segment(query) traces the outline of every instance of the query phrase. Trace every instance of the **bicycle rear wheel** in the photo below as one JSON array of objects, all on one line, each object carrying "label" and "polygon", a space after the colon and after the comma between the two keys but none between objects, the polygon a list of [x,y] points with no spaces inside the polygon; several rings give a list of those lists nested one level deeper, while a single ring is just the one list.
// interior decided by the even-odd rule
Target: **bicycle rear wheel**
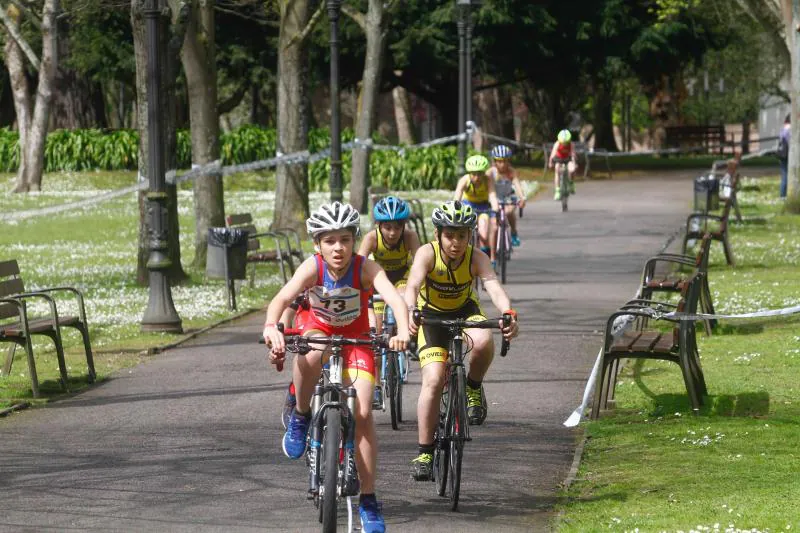
[{"label": "bicycle rear wheel", "polygon": [[337,488],[339,476],[341,433],[341,414],[338,409],[330,408],[325,411],[326,426],[323,438],[323,447],[322,456],[324,461],[322,475],[322,489],[320,509],[320,518],[323,533],[335,533],[337,525]]},{"label": "bicycle rear wheel", "polygon": [[391,424],[393,430],[397,430],[399,420],[396,399],[396,394],[399,379],[396,356],[398,355],[394,352],[387,352],[387,363],[386,370],[387,374],[385,377],[386,384],[385,399],[388,399],[389,405]]}]

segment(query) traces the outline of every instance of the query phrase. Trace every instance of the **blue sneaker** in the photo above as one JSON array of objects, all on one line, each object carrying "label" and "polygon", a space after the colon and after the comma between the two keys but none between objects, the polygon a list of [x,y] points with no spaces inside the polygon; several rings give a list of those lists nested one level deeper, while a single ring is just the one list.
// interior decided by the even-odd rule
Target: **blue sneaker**
[{"label": "blue sneaker", "polygon": [[288,424],[287,430],[282,440],[282,448],[286,456],[293,459],[297,459],[303,456],[306,450],[307,444],[307,434],[309,429],[310,419],[298,414],[296,411],[293,411]]},{"label": "blue sneaker", "polygon": [[511,242],[513,247],[517,247],[520,246],[521,242],[518,236],[513,234],[512,234],[511,238]]},{"label": "blue sneaker", "polygon": [[363,533],[385,533],[386,528],[379,504],[374,496],[363,498],[359,505],[359,512],[361,523]]}]

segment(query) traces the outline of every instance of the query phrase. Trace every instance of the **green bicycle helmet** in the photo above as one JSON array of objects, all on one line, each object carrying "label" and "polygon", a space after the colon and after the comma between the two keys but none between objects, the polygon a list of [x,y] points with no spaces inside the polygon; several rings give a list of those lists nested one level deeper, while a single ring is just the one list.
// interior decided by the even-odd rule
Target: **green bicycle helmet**
[{"label": "green bicycle helmet", "polygon": [[567,144],[571,142],[572,136],[570,131],[566,129],[564,129],[559,132],[557,137],[559,142],[562,144]]},{"label": "green bicycle helmet", "polygon": [[445,227],[474,229],[477,223],[477,216],[471,206],[458,201],[446,201],[432,211],[432,221],[435,227],[440,229]]},{"label": "green bicycle helmet", "polygon": [[484,172],[489,169],[490,165],[489,160],[485,156],[478,154],[470,157],[466,160],[465,167],[467,172],[471,173],[475,173]]}]

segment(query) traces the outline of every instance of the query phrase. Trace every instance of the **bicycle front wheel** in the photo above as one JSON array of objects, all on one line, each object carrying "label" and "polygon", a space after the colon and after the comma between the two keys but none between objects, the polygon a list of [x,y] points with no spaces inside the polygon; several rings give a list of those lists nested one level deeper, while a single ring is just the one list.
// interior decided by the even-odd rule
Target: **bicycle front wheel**
[{"label": "bicycle front wheel", "polygon": [[507,229],[505,224],[503,224],[498,232],[498,248],[497,252],[498,256],[497,258],[500,263],[501,283],[505,285],[506,281],[507,253],[508,242],[507,239]]},{"label": "bicycle front wheel", "polygon": [[450,432],[451,437],[449,445],[449,494],[452,511],[456,511],[459,503],[463,448],[466,437],[466,430],[468,422],[466,404],[465,376],[463,367],[452,374],[450,386]]},{"label": "bicycle front wheel", "polygon": [[385,397],[389,402],[391,425],[393,430],[397,430],[399,420],[396,394],[398,386],[399,374],[397,367],[397,354],[394,352],[387,352],[387,362],[386,369],[387,373],[385,377],[386,386]]},{"label": "bicycle front wheel", "polygon": [[341,413],[337,408],[326,409],[325,433],[323,439],[323,461],[322,486],[323,490],[321,496],[320,515],[323,533],[335,533],[337,525],[337,488],[339,476],[341,433]]}]

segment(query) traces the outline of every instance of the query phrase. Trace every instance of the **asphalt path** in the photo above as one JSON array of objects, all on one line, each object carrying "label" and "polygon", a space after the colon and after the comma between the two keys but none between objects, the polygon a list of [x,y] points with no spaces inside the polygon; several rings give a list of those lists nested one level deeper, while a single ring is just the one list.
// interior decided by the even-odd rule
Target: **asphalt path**
[{"label": "asphalt path", "polygon": [[[290,461],[282,455],[279,413],[288,376],[266,365],[264,348],[255,343],[264,317],[261,312],[235,323],[226,324],[132,369],[122,371],[84,393],[0,420],[3,450],[0,456],[0,531],[319,531],[315,510],[305,498],[307,474],[303,461]],[[472,429],[473,440],[466,445],[459,512],[452,513],[432,484],[415,482],[410,479],[410,460],[416,456],[416,401],[420,372],[414,367],[405,391],[406,421],[399,431],[392,431],[387,413],[376,413],[380,446],[378,492],[390,532],[549,531],[555,502],[572,463],[581,430],[561,425],[577,404],[600,344],[602,328],[609,313],[633,294],[645,259],[659,250],[686,218],[692,194],[691,175],[677,173],[656,178],[578,183],[578,194],[570,199],[570,212],[561,214],[560,204],[544,198],[530,204],[521,220],[522,244],[510,262],[507,288],[521,319],[521,333],[507,358],[496,358],[486,380],[490,414],[484,426]]]}]

